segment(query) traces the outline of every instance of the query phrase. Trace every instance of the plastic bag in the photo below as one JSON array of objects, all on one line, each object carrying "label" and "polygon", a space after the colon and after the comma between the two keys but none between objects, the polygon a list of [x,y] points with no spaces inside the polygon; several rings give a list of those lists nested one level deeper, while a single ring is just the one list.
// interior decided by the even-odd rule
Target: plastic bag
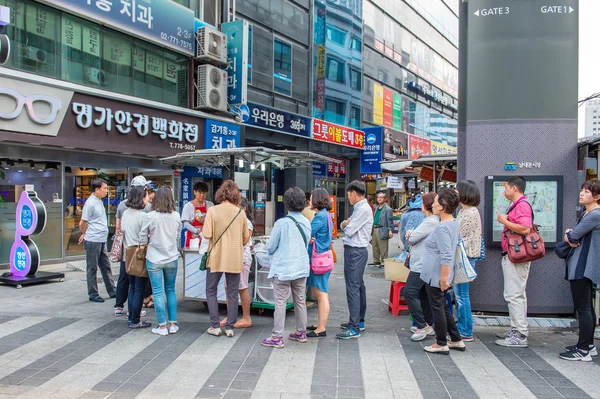
[{"label": "plastic bag", "polygon": [[262,242],[257,242],[254,246],[255,257],[259,265],[263,267],[264,268],[270,268],[271,266],[271,255],[268,254],[267,248],[266,244]]}]

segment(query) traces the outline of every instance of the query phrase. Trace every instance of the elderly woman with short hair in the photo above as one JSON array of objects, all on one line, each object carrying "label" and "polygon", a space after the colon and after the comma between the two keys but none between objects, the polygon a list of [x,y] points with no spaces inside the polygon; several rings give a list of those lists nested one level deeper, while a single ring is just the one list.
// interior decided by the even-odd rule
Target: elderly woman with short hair
[{"label": "elderly woman with short hair", "polygon": [[299,187],[294,187],[287,190],[284,195],[284,205],[288,212],[287,216],[278,220],[274,226],[267,247],[268,253],[272,256],[270,273],[268,277],[273,279],[273,287],[275,298],[274,327],[270,337],[263,340],[261,344],[268,347],[284,348],[283,334],[286,312],[286,302],[291,293],[294,305],[296,324],[295,332],[289,334],[288,339],[300,342],[307,342],[306,326],[307,322],[307,314],[305,297],[307,277],[310,273],[309,258],[307,249],[311,234],[311,227],[307,219],[301,213],[305,207],[305,194]]}]

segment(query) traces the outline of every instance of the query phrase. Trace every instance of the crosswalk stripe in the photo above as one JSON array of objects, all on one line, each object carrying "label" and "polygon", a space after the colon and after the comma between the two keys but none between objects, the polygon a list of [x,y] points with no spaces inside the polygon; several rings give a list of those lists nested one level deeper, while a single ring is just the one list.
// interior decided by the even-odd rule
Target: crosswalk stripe
[{"label": "crosswalk stripe", "polygon": [[16,371],[0,380],[0,384],[38,387],[48,382],[57,376],[75,365],[102,348],[117,338],[127,333],[129,329],[120,321],[113,321],[58,349],[21,369]]},{"label": "crosswalk stripe", "polygon": [[467,351],[460,353],[453,353],[452,358],[458,368],[480,398],[496,398],[501,399],[514,397],[517,391],[520,399],[533,399],[535,397],[509,369],[493,355],[481,341],[476,339],[472,342],[466,343]]},{"label": "crosswalk stripe", "polygon": [[34,362],[38,364],[40,359],[65,346],[71,341],[79,338],[100,327],[105,324],[104,322],[85,320],[80,320],[61,329],[56,330],[53,332],[1,356],[0,357],[0,379]]},{"label": "crosswalk stripe", "polygon": [[589,398],[589,396],[537,354],[530,348],[510,348],[498,346],[494,343],[495,337],[489,332],[479,333],[478,336],[485,345],[494,355],[497,358],[508,367],[511,372],[536,396],[541,397],[562,396],[584,398]]},{"label": "crosswalk stripe", "polygon": [[365,398],[412,398],[418,399],[422,397],[413,373],[397,335],[393,332],[371,333],[367,332],[362,334],[359,340],[360,355],[363,379],[365,387]]},{"label": "crosswalk stripe", "polygon": [[0,356],[13,350],[36,340],[52,332],[75,322],[80,319],[70,318],[58,318],[36,317],[23,317],[6,323],[5,327],[13,325],[16,331],[8,328],[5,330],[11,333],[0,337]]},{"label": "crosswalk stripe", "polygon": [[561,340],[557,343],[547,344],[533,334],[529,338],[530,343],[536,343],[532,347],[533,351],[541,357],[553,367],[560,370],[562,374],[579,388],[594,398],[600,398],[600,384],[597,383],[600,375],[600,370],[599,365],[591,362],[571,361],[562,360],[558,356],[559,352],[564,352],[566,345],[572,345],[573,342],[565,342]]},{"label": "crosswalk stripe", "polygon": [[3,324],[8,322],[19,318],[21,316],[0,316],[0,324]]}]

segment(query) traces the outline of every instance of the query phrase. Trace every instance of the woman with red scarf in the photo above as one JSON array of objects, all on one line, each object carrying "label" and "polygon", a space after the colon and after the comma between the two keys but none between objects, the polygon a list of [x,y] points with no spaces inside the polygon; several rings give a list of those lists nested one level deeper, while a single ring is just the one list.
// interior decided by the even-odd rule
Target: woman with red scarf
[{"label": "woman with red scarf", "polygon": [[203,182],[198,182],[193,186],[193,190],[195,198],[184,206],[181,217],[182,222],[187,231],[186,233],[185,248],[189,248],[191,240],[200,236],[208,208],[209,208],[215,205],[211,202],[206,200],[208,189],[208,185]]}]

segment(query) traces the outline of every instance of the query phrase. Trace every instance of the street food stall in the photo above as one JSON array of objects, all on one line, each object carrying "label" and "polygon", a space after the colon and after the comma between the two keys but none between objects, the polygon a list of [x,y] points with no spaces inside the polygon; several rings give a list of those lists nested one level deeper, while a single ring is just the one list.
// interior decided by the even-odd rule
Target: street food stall
[{"label": "street food stall", "polygon": [[[229,179],[235,179],[235,166],[246,161],[253,169],[258,169],[267,164],[279,169],[298,168],[312,168],[313,162],[340,163],[341,161],[318,154],[306,151],[277,150],[261,147],[248,147],[244,148],[210,149],[182,153],[169,157],[161,159],[161,163],[168,165],[175,169],[182,169],[187,166],[196,167],[211,167],[220,166],[229,170]],[[184,299],[206,302],[206,271],[200,271],[199,267],[201,258],[198,249],[182,248],[184,273]],[[253,300],[252,307],[261,309],[268,308],[273,309],[274,296],[271,281],[267,278],[269,266],[261,264],[253,249],[253,260],[250,275],[249,293]],[[220,303],[225,303],[224,276],[219,283],[217,296]],[[268,240],[268,236],[253,236],[253,242],[264,244]]]}]

